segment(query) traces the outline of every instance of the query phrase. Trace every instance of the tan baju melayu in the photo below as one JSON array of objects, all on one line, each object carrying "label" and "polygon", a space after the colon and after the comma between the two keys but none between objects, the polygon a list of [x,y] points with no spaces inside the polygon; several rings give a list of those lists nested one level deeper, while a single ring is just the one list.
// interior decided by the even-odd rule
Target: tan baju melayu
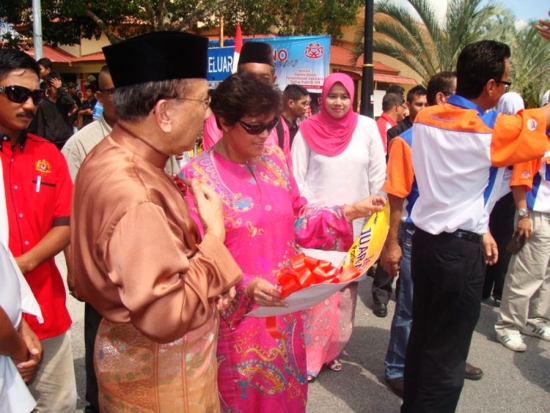
[{"label": "tan baju melayu", "polygon": [[196,224],[189,216],[187,206],[173,181],[163,170],[165,157],[136,138],[107,136],[86,158],[76,179],[71,227],[71,243],[74,251],[73,270],[77,295],[95,307],[103,317],[95,343],[95,364],[100,390],[99,400],[102,411],[117,412],[219,412],[216,353],[218,322],[212,299],[241,280],[241,271],[220,239],[207,233],[201,241]]}]

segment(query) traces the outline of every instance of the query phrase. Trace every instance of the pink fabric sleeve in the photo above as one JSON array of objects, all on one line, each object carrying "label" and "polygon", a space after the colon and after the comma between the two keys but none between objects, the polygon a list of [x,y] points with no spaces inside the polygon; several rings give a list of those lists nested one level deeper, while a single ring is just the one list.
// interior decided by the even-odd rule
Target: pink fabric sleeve
[{"label": "pink fabric sleeve", "polygon": [[202,136],[203,141],[202,145],[204,150],[211,148],[222,136],[222,131],[218,128],[215,117],[212,113],[204,122],[203,129],[203,138]]},{"label": "pink fabric sleeve", "polygon": [[290,173],[291,187],[291,195],[293,198],[293,204],[295,219],[294,230],[297,244],[304,248],[313,248],[325,250],[346,251],[350,248],[353,242],[353,236],[352,225],[345,217],[343,206],[319,207],[311,207],[307,205],[307,201],[304,197],[300,196],[294,176]]}]

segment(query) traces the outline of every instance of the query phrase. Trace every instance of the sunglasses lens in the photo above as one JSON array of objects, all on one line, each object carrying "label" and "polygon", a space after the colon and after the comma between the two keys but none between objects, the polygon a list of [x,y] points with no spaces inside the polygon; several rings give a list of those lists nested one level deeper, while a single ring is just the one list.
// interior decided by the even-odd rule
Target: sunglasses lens
[{"label": "sunglasses lens", "polygon": [[23,103],[27,101],[31,97],[35,105],[38,105],[44,96],[44,91],[39,89],[32,91],[24,87],[20,86],[10,86],[6,88],[6,94],[9,100],[16,103]]},{"label": "sunglasses lens", "polygon": [[34,105],[38,105],[43,99],[45,95],[45,91],[40,89],[39,89],[31,92],[31,94]]},{"label": "sunglasses lens", "polygon": [[267,124],[252,124],[254,125],[247,124],[241,121],[240,122],[241,124],[244,128],[249,134],[258,135],[262,133],[266,130],[270,131],[276,126],[278,122],[278,118],[274,118],[272,121]]},{"label": "sunglasses lens", "polygon": [[16,103],[22,103],[26,101],[31,95],[31,91],[28,89],[21,86],[10,86],[7,90],[7,95],[9,99]]}]

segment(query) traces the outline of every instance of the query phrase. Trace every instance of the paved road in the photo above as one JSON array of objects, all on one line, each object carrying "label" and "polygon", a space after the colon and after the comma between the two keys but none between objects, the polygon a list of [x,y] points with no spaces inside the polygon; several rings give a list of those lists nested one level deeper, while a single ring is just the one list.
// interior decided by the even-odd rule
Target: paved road
[{"label": "paved road", "polygon": [[[466,381],[459,404],[458,413],[550,413],[550,343],[529,337],[524,338],[528,348],[525,353],[515,353],[506,349],[495,341],[493,327],[499,310],[488,304],[483,304],[480,318],[474,334],[469,360],[473,364],[484,369],[486,375],[478,382]],[[367,279],[360,284],[354,332],[343,356],[344,365],[341,372],[323,371],[309,389],[307,413],[398,413],[401,400],[385,387],[383,378],[384,373],[383,362],[388,341],[394,302],[390,303],[390,315],[382,319],[372,315],[370,291],[371,280]],[[83,304],[69,296],[68,306],[73,319],[72,335],[79,399],[77,412],[82,412],[84,391]],[[61,269],[65,266],[61,256],[58,260]],[[281,412],[257,412],[262,413],[285,413]]]}]

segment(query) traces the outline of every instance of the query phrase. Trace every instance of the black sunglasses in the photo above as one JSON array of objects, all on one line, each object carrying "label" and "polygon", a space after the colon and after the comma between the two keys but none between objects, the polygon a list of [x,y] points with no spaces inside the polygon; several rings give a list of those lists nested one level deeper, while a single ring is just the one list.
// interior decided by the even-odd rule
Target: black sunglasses
[{"label": "black sunglasses", "polygon": [[238,121],[246,132],[253,135],[258,135],[264,132],[265,130],[270,131],[277,125],[279,121],[278,117],[275,117],[273,120],[266,124],[261,123],[259,124],[249,124],[242,121]]},{"label": "black sunglasses", "polygon": [[23,103],[32,97],[33,105],[37,105],[41,102],[45,95],[45,91],[41,89],[37,89],[32,91],[25,87],[14,85],[9,86],[0,86],[0,93],[6,94],[7,98],[11,101],[15,103]]},{"label": "black sunglasses", "polygon": [[100,89],[97,91],[108,94],[112,94],[115,90],[115,87],[111,87],[113,88],[104,89]]}]

